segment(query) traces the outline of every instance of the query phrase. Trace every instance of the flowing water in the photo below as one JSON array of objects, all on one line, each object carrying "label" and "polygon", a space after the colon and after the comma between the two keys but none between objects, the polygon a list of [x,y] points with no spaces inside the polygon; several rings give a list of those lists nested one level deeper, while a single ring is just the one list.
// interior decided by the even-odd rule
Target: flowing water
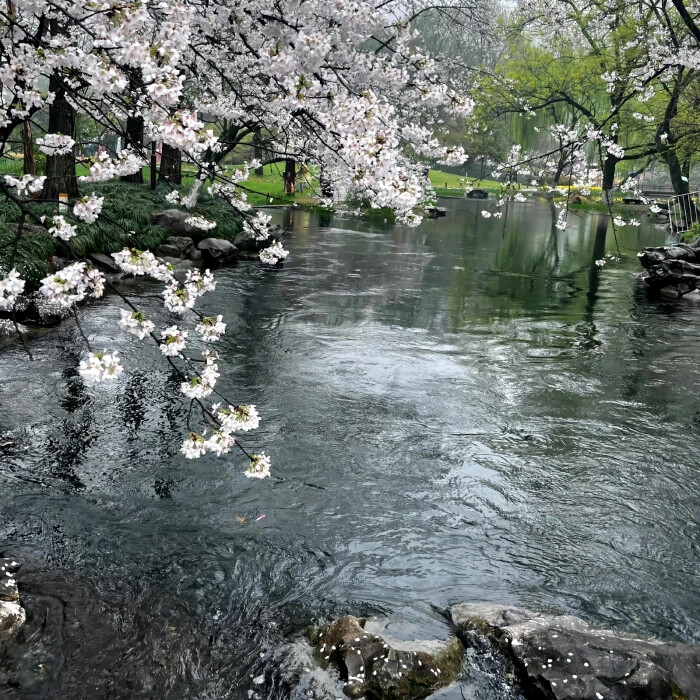
[{"label": "flowing water", "polygon": [[[62,698],[247,698],[251,689],[269,699],[286,696],[274,649],[312,622],[345,613],[390,615],[399,629],[422,637],[448,634],[439,609],[458,601],[492,601],[579,615],[599,626],[699,643],[698,510],[700,503],[700,306],[695,300],[651,300],[636,279],[638,248],[665,243],[665,233],[650,223],[617,232],[620,249],[630,257],[601,269],[593,263],[616,245],[606,216],[573,214],[564,233],[552,225],[556,214],[547,204],[514,204],[504,220],[478,218],[479,203],[452,200],[446,219],[425,222],[416,230],[300,211],[274,212],[290,228],[288,261],[277,270],[250,261],[218,272],[218,290],[202,299],[203,310],[224,313],[229,331],[220,344],[223,394],[258,405],[264,423],[244,441],[272,455],[274,479],[262,481],[244,479],[241,460],[210,457],[188,462],[179,454],[188,406],[177,398],[178,381],[154,350],[118,330],[119,306],[113,296],[81,310],[82,326],[97,347],[117,347],[129,370],[116,385],[86,390],[75,371],[84,349],[73,321],[32,338],[33,363],[11,342],[0,350],[0,443],[15,442],[0,449],[0,550],[24,563],[19,580],[29,619],[17,643],[0,653],[0,696]],[[158,326],[171,323],[153,287],[129,286]]]}]

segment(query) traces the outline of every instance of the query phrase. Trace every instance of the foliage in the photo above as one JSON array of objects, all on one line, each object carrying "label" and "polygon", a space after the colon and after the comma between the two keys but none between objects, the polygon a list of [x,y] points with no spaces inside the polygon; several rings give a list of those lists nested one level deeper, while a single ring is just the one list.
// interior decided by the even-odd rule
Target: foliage
[{"label": "foliage", "polygon": [[692,224],[691,228],[686,231],[682,234],[681,239],[683,242],[690,243],[700,238],[700,221],[697,221]]}]

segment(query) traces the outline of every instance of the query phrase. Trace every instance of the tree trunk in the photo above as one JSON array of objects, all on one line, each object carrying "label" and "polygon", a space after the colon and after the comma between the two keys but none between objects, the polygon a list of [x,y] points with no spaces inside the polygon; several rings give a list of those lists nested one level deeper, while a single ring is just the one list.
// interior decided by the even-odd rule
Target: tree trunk
[{"label": "tree trunk", "polygon": [[[261,129],[258,127],[254,129],[253,138],[254,158],[262,162],[264,153],[263,151],[262,144]],[[263,177],[264,173],[264,168],[261,164],[261,166],[255,169],[255,175]]]},{"label": "tree trunk", "polygon": [[687,194],[689,191],[689,185],[688,181],[683,179],[683,169],[675,151],[673,148],[666,147],[662,154],[669,170],[670,178],[674,193],[677,195]]},{"label": "tree trunk", "polygon": [[322,165],[319,177],[319,185],[321,196],[326,199],[332,200],[333,194],[332,184],[329,179],[325,175],[324,169]]},{"label": "tree trunk", "polygon": [[[79,193],[75,169],[75,146],[70,153],[57,155],[47,155],[45,173],[46,177],[41,198],[51,200],[59,200],[59,194],[65,193],[70,197],[77,197]],[[75,138],[75,111],[66,99],[64,90],[57,77],[52,76],[49,83],[49,91],[55,93],[55,98],[49,109],[49,120],[48,133],[58,133]]]},{"label": "tree trunk", "polygon": [[162,145],[160,170],[159,173],[159,180],[163,180],[175,185],[181,185],[182,181],[182,154],[180,150],[172,147],[164,143]]},{"label": "tree trunk", "polygon": [[603,166],[603,172],[601,192],[601,201],[605,204],[609,205],[613,203],[613,193],[615,173],[618,159],[608,154]]},{"label": "tree trunk", "polygon": [[[663,157],[669,169],[669,174],[674,192],[677,195],[689,193],[688,182],[683,180],[682,167],[674,148],[675,141],[671,132],[671,125],[677,114],[679,101],[683,82],[684,68],[679,68],[674,78],[673,89],[666,106],[663,120],[656,129],[656,144],[657,150]],[[666,140],[660,139],[665,134]]]},{"label": "tree trunk", "polygon": [[291,159],[286,159],[285,163],[284,182],[284,191],[286,195],[293,195],[295,192],[296,168],[296,162]]},{"label": "tree trunk", "polygon": [[157,186],[157,142],[153,141],[151,144],[150,167],[150,189],[155,190]]},{"label": "tree trunk", "polygon": [[[126,129],[126,145],[132,147],[134,151],[140,155],[142,155],[144,135],[144,122],[142,117],[127,116]],[[121,181],[143,184],[143,173],[141,167],[138,171],[130,175],[121,176]]]},{"label": "tree trunk", "polygon": [[559,184],[567,159],[567,155],[565,151],[561,150],[554,175],[552,181],[552,186],[555,187]]},{"label": "tree trunk", "polygon": [[[144,122],[143,117],[128,115],[126,125],[126,145],[132,148],[139,156],[143,156],[144,132]],[[135,69],[129,72],[129,89],[134,105],[137,101],[142,83],[142,76],[140,70]],[[143,169],[140,167],[138,171],[130,175],[121,176],[121,181],[143,184]]]},{"label": "tree trunk", "polygon": [[[45,172],[46,178],[42,192],[42,199],[58,200],[60,194],[65,194],[69,197],[77,197],[79,193],[75,169],[75,146],[69,153],[57,155],[47,155]],[[53,72],[49,81],[49,91],[55,94],[54,100],[49,107],[49,116],[48,133],[53,134],[57,133],[74,138],[75,134],[75,111],[66,98],[65,90],[57,72]],[[58,20],[54,18],[50,20],[50,30],[52,37],[65,32],[65,28],[60,27]]]},{"label": "tree trunk", "polygon": [[34,155],[34,145],[33,136],[31,128],[31,123],[28,121],[24,121],[20,128],[23,144],[23,170],[24,174],[36,175],[36,163]]}]

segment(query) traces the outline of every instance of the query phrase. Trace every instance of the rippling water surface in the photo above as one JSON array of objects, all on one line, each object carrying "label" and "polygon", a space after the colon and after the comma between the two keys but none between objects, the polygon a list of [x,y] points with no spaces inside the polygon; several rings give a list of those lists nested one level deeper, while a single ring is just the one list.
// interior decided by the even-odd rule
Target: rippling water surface
[{"label": "rippling water surface", "polygon": [[[386,613],[422,636],[446,634],[438,609],[459,601],[494,601],[574,614],[619,630],[699,643],[698,508],[700,504],[700,306],[697,301],[650,300],[635,279],[639,247],[664,243],[665,234],[650,224],[617,232],[626,261],[599,269],[593,263],[615,244],[605,216],[573,215],[565,233],[552,226],[556,214],[545,204],[512,205],[506,221],[477,219],[478,204],[451,200],[448,217],[412,230],[299,211],[274,214],[293,230],[286,245],[292,253],[282,269],[267,269],[251,262],[218,272],[219,288],[203,300],[203,310],[225,313],[229,331],[220,345],[223,393],[258,405],[265,421],[246,442],[273,455],[274,479],[262,482],[246,480],[241,462],[213,457],[190,463],[179,454],[187,408],[177,397],[177,380],[154,352],[118,331],[119,308],[113,296],[81,311],[84,328],[97,347],[118,347],[130,371],[114,386],[87,391],[74,371],[83,351],[77,329],[69,322],[32,340],[33,363],[12,343],[0,349],[0,433],[16,443],[0,450],[0,549],[25,563],[19,580],[30,619],[17,644],[0,656],[1,697],[94,698],[239,698],[255,687],[272,699],[285,696],[273,650],[312,621],[344,613]],[[158,325],[171,324],[152,287],[131,287]]]}]

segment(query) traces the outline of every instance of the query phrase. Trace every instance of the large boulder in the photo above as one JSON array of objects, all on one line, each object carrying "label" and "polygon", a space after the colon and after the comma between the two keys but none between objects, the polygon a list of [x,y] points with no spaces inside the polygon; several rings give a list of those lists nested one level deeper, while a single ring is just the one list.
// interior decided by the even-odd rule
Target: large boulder
[{"label": "large boulder", "polygon": [[568,615],[542,615],[522,608],[483,604],[462,604],[451,607],[451,618],[462,641],[469,647],[480,637],[485,637],[501,653],[512,659],[527,697],[551,700],[700,700],[700,646],[687,645],[634,638],[592,628],[584,620]]},{"label": "large boulder", "polygon": [[152,223],[162,228],[166,231],[173,237],[189,237],[200,230],[185,222],[191,216],[190,212],[177,209],[169,209],[164,211],[154,213],[152,216]]},{"label": "large boulder", "polygon": [[0,642],[10,637],[23,625],[26,619],[25,612],[20,603],[19,594],[16,577],[20,564],[14,560],[8,558],[0,560]]},{"label": "large boulder", "polygon": [[114,272],[121,272],[121,268],[117,264],[115,260],[109,255],[101,253],[89,253],[88,256],[98,269],[108,270]]},{"label": "large boulder", "polygon": [[244,230],[237,234],[233,242],[237,249],[244,252],[255,252],[267,247],[275,241],[280,239],[284,233],[283,229],[277,225],[273,225],[268,228],[270,238],[262,240],[256,238],[252,232]]},{"label": "large boulder", "polygon": [[220,263],[235,257],[238,249],[235,245],[225,239],[213,238],[207,238],[199,242],[197,247],[203,254],[204,260],[210,259]]},{"label": "large boulder", "polygon": [[187,258],[189,254],[194,248],[194,242],[191,237],[183,236],[170,236],[165,242],[156,249],[155,254],[160,257],[171,257],[183,259]]},{"label": "large boulder", "polygon": [[415,700],[426,697],[434,690],[454,681],[462,666],[463,647],[459,639],[453,637],[447,641],[406,642],[390,639],[373,632],[365,619],[351,616],[345,616],[325,626],[313,629],[308,637],[315,646],[315,655],[322,663],[335,664],[344,682],[344,693],[351,698],[366,698],[370,700]]},{"label": "large boulder", "polygon": [[691,244],[678,244],[671,246],[646,248],[638,254],[639,261],[645,271],[642,275],[642,279],[652,290],[659,291],[669,289],[675,291],[678,297],[700,288],[700,239]]}]

